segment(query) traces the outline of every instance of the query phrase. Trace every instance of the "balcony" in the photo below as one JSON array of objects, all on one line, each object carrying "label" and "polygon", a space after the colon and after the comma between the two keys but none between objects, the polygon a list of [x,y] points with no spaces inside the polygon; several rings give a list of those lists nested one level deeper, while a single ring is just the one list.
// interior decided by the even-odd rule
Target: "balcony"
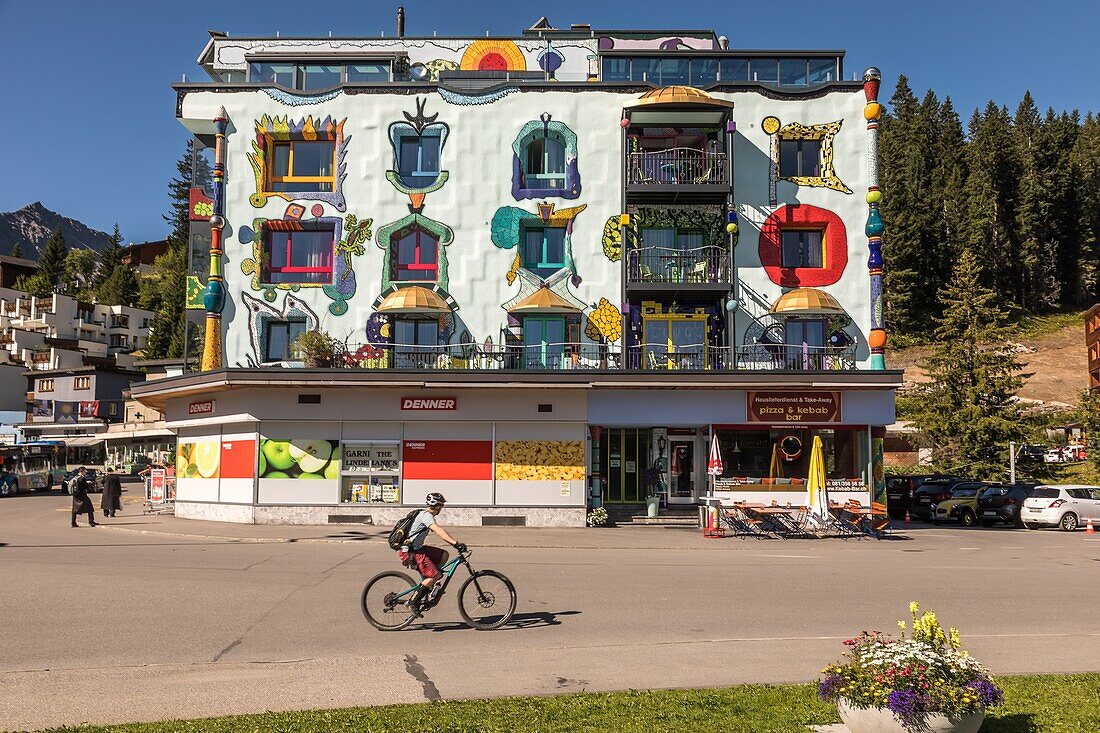
[{"label": "balcony", "polygon": [[723,200],[729,191],[729,178],[727,168],[727,157],[726,152],[689,147],[674,147],[661,150],[635,151],[627,153],[626,170],[626,189],[634,202],[673,200],[691,195],[693,200]]},{"label": "balcony", "polygon": [[627,286],[636,290],[705,289],[709,286],[724,290],[728,289],[731,283],[731,273],[729,265],[729,254],[726,246],[707,245],[691,248],[645,246],[627,251]]},{"label": "balcony", "polygon": [[484,371],[545,371],[605,370],[680,371],[685,372],[738,370],[745,371],[851,371],[856,369],[855,347],[815,347],[785,344],[744,346],[733,349],[706,344],[670,345],[666,342],[634,345],[627,348],[625,354],[620,346],[586,342],[486,347],[476,343],[435,346],[361,346],[338,356],[333,363],[336,368],[400,371],[434,371],[457,370]]}]

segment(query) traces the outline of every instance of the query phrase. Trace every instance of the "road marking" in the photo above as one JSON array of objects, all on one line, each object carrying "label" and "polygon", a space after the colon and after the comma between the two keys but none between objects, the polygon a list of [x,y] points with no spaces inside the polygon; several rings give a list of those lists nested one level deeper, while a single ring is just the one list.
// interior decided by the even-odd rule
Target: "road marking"
[{"label": "road marking", "polygon": [[956,549],[961,550],[972,550],[976,551],[982,549],[978,547],[961,547]]}]

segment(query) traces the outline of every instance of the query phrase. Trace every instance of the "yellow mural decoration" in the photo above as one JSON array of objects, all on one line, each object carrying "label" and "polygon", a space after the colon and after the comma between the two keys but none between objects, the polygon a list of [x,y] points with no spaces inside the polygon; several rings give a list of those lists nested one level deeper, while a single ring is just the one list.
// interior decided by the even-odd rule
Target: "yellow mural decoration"
[{"label": "yellow mural decoration", "polygon": [[621,312],[605,298],[601,298],[596,308],[589,315],[584,335],[592,341],[609,343],[617,341],[621,337],[622,329]]},{"label": "yellow mural decoration", "polygon": [[469,45],[463,55],[460,64],[460,70],[481,71],[526,71],[526,64],[523,54],[513,41],[506,40],[478,40]]},{"label": "yellow mural decoration", "polygon": [[525,480],[529,481],[548,480],[558,481],[573,480],[581,480],[585,479],[584,450],[583,441],[545,441],[537,440],[521,441],[497,441],[495,449],[495,477],[499,480]]}]

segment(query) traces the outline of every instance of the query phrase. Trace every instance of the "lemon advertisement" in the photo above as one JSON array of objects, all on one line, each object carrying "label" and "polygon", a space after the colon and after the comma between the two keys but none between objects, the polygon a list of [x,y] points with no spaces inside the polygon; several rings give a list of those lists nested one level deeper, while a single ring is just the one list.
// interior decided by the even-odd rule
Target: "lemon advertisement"
[{"label": "lemon advertisement", "polygon": [[219,478],[221,443],[219,439],[179,443],[177,451],[176,474],[179,479]]},{"label": "lemon advertisement", "polygon": [[262,438],[260,442],[258,476],[262,479],[284,479],[335,480],[339,478],[340,470],[339,442],[334,440],[320,439],[286,439]]}]

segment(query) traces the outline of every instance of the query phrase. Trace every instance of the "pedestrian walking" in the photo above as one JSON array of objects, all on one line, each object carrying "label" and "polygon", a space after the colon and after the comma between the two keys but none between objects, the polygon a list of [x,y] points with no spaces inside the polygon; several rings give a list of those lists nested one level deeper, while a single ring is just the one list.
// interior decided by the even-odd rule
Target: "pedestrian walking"
[{"label": "pedestrian walking", "polygon": [[96,527],[92,502],[88,495],[90,488],[85,469],[82,465],[78,470],[76,475],[70,479],[72,499],[72,527],[77,527],[77,515],[87,512],[89,519],[89,526]]},{"label": "pedestrian walking", "polygon": [[116,516],[118,511],[122,509],[121,498],[121,488],[119,476],[109,468],[104,479],[102,494],[101,508],[105,516],[110,517]]}]

